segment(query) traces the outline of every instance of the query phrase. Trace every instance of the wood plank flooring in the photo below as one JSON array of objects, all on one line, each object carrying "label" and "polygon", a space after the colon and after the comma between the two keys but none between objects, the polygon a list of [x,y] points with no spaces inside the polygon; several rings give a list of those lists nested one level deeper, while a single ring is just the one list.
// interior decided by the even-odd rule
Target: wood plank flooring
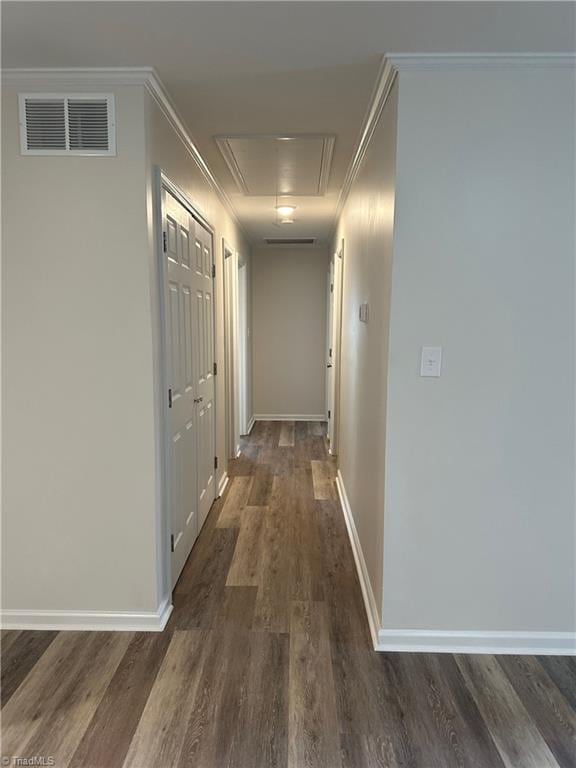
[{"label": "wood plank flooring", "polygon": [[372,650],[359,584],[334,484],[335,462],[327,453],[323,424],[258,422],[243,443],[241,456],[230,464],[230,482],[224,497],[216,501],[174,592],[174,611],[164,633],[3,632],[2,637],[2,756],[53,757],[56,768],[475,768],[576,768],[576,659],[563,657],[457,656],[438,654],[378,654]]}]

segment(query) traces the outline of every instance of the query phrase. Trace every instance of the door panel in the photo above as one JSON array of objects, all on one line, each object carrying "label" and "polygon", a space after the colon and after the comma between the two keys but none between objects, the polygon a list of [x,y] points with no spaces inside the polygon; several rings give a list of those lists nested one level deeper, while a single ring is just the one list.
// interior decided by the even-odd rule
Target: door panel
[{"label": "door panel", "polygon": [[171,392],[171,406],[169,410],[170,438],[170,519],[172,543],[172,582],[176,582],[215,497],[216,487],[214,464],[214,437],[213,323],[212,237],[177,199],[164,189],[163,200],[165,243],[166,325],[165,329],[169,385]]},{"label": "door panel", "polygon": [[199,524],[203,525],[211,505],[216,495],[215,448],[215,421],[214,417],[215,405],[214,360],[213,263],[212,236],[206,229],[200,229],[197,235],[202,244],[203,260],[203,269],[201,277],[196,271],[197,293],[198,300],[202,305],[199,333],[199,339],[202,349],[202,367],[198,382],[198,396],[202,398],[200,416],[203,425],[198,431],[200,441],[199,452],[203,459],[199,466]]}]

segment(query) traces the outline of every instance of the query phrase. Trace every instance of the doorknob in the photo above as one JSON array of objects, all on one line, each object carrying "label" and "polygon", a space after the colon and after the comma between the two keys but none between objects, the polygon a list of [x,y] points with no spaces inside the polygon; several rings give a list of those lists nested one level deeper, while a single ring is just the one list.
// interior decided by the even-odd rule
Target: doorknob
[{"label": "doorknob", "polygon": [[197,397],[199,398],[194,398],[194,403],[199,403],[203,401],[203,397]]}]

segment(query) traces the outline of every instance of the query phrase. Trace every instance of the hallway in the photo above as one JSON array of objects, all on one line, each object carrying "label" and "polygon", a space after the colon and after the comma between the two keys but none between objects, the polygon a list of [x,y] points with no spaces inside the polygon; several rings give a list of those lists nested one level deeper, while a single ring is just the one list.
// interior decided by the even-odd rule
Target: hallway
[{"label": "hallway", "polygon": [[326,449],[325,428],[321,423],[258,422],[243,443],[241,457],[231,463],[229,487],[213,507],[174,592],[174,611],[164,633],[4,632],[2,649],[3,755],[52,755],[58,768],[173,768],[178,765],[199,768],[369,768],[384,767],[567,768],[574,765],[576,662],[569,657],[453,656],[446,654],[379,654],[372,651],[360,588],[334,483],[335,466]]}]

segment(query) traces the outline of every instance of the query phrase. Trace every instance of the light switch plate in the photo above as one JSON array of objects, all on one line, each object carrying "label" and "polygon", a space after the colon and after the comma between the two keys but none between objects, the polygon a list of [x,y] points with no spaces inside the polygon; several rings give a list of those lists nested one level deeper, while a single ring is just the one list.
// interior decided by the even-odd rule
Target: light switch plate
[{"label": "light switch plate", "polygon": [[422,346],[421,357],[420,377],[440,377],[441,373],[442,357],[442,347],[436,346],[427,346],[423,347]]}]

